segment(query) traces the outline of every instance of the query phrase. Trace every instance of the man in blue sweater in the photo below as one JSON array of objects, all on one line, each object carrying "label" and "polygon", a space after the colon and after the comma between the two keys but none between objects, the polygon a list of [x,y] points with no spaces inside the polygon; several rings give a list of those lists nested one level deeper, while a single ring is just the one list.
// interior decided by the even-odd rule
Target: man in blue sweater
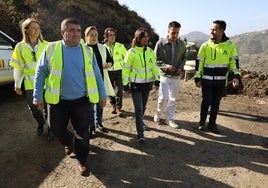
[{"label": "man in blue sweater", "polygon": [[[106,94],[102,77],[95,57],[91,48],[84,45],[81,41],[81,25],[75,18],[65,18],[61,24],[61,34],[63,38],[62,40],[50,43],[44,51],[38,63],[36,71],[33,98],[34,96],[34,103],[38,108],[42,109],[43,105],[43,88],[45,88],[44,93],[44,98],[48,105],[48,122],[51,129],[56,138],[65,146],[65,153],[69,155],[75,150],[74,152],[79,163],[79,171],[81,175],[87,174],[87,169],[86,164],[89,152],[89,136],[88,131],[89,121],[90,104],[99,102],[102,107],[104,107],[106,103]],[[70,132],[67,128],[70,119],[75,133]]]}]

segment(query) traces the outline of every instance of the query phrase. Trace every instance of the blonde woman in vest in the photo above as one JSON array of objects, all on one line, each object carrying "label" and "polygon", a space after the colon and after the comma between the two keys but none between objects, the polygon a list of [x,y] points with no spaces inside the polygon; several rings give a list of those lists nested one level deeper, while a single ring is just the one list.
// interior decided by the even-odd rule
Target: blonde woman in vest
[{"label": "blonde woman in vest", "polygon": [[[114,90],[111,84],[107,70],[109,68],[113,66],[113,60],[105,46],[102,46],[104,45],[98,43],[98,31],[96,27],[94,26],[89,26],[85,31],[85,39],[86,45],[92,47],[94,53],[101,73],[102,74],[102,78],[104,82],[106,93],[109,96],[115,96]],[[102,123],[103,109],[99,103],[95,105],[93,104],[91,105],[90,120],[90,124],[89,131],[91,137],[94,132],[95,132],[95,127],[97,127],[101,132],[104,128]],[[96,119],[95,116],[95,109],[96,111]]]},{"label": "blonde woman in vest", "polygon": [[[37,135],[40,136],[43,132],[43,127],[46,121],[41,110],[37,109],[35,105],[33,105],[33,98],[34,78],[36,66],[38,60],[44,48],[47,46],[48,42],[44,40],[41,31],[39,23],[36,19],[29,18],[22,22],[21,27],[22,34],[23,38],[22,41],[17,44],[12,55],[10,64],[14,69],[15,92],[19,95],[23,95],[22,94],[21,86],[24,79],[24,87],[26,91],[27,100],[28,106],[31,111],[33,116],[38,123],[37,131]],[[53,137],[52,133],[48,127],[48,140],[50,141]],[[45,113],[46,115],[46,108]]]},{"label": "blonde woman in vest", "polygon": [[[42,108],[43,104],[42,95],[43,90],[46,80],[45,99],[47,103],[48,111],[48,121],[52,131],[55,136],[65,148],[66,155],[70,155],[74,150],[74,152],[79,163],[78,167],[81,175],[87,175],[87,168],[86,164],[89,153],[89,136],[88,131],[90,119],[89,115],[91,103],[100,103],[101,107],[104,107],[106,103],[106,94],[103,81],[92,49],[85,45],[81,37],[81,26],[77,19],[71,18],[65,18],[61,24],[61,34],[63,39],[49,44],[46,48],[37,66],[34,89],[34,104],[38,106],[38,108]],[[67,128],[69,123],[71,122],[74,132],[72,132]]]}]

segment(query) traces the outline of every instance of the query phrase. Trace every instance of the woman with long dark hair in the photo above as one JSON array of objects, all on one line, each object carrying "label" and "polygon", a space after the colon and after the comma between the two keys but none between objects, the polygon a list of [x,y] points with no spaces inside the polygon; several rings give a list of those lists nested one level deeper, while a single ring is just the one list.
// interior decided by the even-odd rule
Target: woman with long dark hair
[{"label": "woman with long dark hair", "polygon": [[156,64],[156,56],[154,52],[151,48],[147,46],[149,41],[149,35],[148,30],[142,28],[136,29],[132,43],[132,47],[128,51],[124,60],[124,65],[122,71],[124,91],[130,94],[131,93],[135,110],[136,126],[138,136],[137,141],[144,141],[144,129],[146,127],[143,121],[143,117],[148,99],[150,91],[152,88],[153,82],[159,84],[159,75],[158,68]]}]

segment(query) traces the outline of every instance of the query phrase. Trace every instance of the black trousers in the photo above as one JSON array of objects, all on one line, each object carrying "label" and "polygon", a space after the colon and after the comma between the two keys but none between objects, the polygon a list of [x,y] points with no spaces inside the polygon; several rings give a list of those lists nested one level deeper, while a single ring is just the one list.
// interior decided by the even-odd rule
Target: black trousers
[{"label": "black trousers", "polygon": [[55,137],[59,140],[62,145],[66,146],[70,146],[72,142],[73,137],[73,133],[67,128],[70,120],[74,129],[75,139],[75,145],[74,143],[76,157],[79,162],[83,164],[87,161],[87,159],[89,152],[89,136],[88,131],[89,125],[90,103],[87,97],[83,97],[75,100],[60,100],[58,104],[54,105],[48,103],[48,119],[51,130]]},{"label": "black trousers", "polygon": [[110,96],[110,104],[114,107],[116,107],[120,109],[122,108],[123,100],[123,89],[122,74],[122,70],[117,70],[115,71],[108,71],[109,77],[114,90],[116,86],[117,88],[117,92],[114,94],[116,94],[115,98],[114,96]]},{"label": "black trousers", "polygon": [[200,116],[200,125],[204,126],[208,114],[208,110],[209,106],[211,106],[209,122],[210,125],[216,125],[217,114],[218,114],[219,109],[220,101],[222,97],[222,94],[225,88],[225,86],[203,86],[202,84],[202,98]]},{"label": "black trousers", "polygon": [[26,94],[28,107],[32,114],[35,120],[37,121],[38,125],[43,126],[45,123],[45,118],[47,117],[43,117],[47,115],[46,105],[44,105],[44,116],[42,112],[42,111],[37,108],[36,105],[33,104],[33,90],[26,90]]}]

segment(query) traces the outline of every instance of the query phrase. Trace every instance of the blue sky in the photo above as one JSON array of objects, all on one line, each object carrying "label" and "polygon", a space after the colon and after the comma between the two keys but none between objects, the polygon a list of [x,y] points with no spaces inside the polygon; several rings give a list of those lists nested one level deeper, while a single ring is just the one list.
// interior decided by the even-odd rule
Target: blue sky
[{"label": "blue sky", "polygon": [[126,5],[131,10],[136,12],[148,22],[159,36],[166,36],[168,23],[174,20],[180,22],[182,26],[179,34],[183,35],[193,31],[200,31],[209,34],[212,21],[219,19],[225,20],[227,24],[226,35],[231,36],[244,33],[268,29],[268,0],[256,0],[252,1],[242,0],[223,0],[219,1],[207,0],[156,0],[117,0],[122,5]]}]

